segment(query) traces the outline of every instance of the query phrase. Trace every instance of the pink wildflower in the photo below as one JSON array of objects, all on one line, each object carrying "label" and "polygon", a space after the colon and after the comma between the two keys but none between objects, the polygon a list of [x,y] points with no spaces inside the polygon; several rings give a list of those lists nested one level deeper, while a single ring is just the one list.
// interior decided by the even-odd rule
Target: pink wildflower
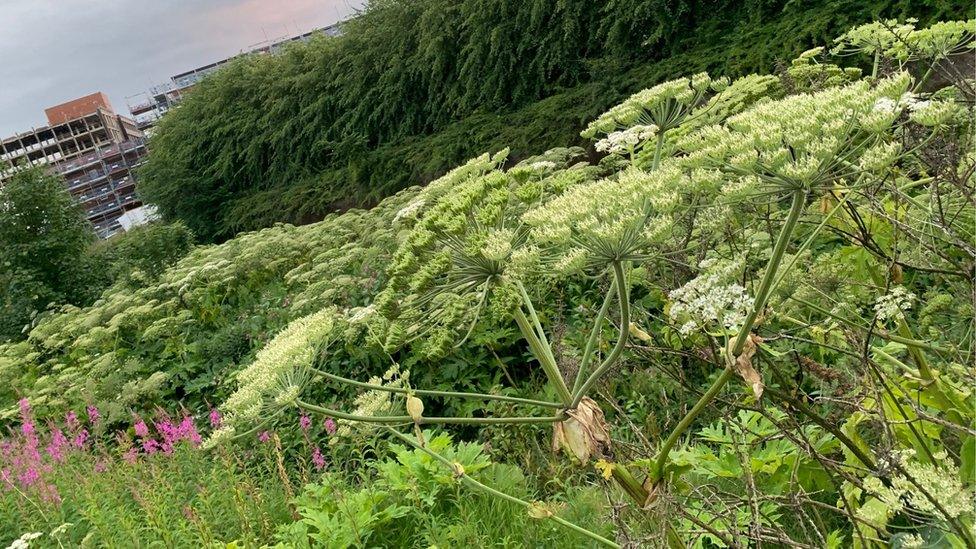
[{"label": "pink wildflower", "polygon": [[307,433],[311,426],[312,421],[308,414],[301,414],[299,422],[301,430]]},{"label": "pink wildflower", "polygon": [[12,470],[5,473],[5,481],[9,483],[9,478],[16,478],[20,485],[26,488],[36,483],[41,477],[41,472],[45,467],[39,447],[40,443],[28,399],[21,399],[19,403],[22,422],[21,427],[22,438],[20,443],[5,444],[2,449],[4,457],[12,467]]},{"label": "pink wildflower", "polygon": [[156,453],[160,448],[159,442],[154,439],[147,438],[142,441],[142,446],[145,453],[150,455]]},{"label": "pink wildflower", "polygon": [[39,444],[39,440],[37,434],[35,425],[31,417],[26,417],[21,427],[24,440],[21,450],[30,461],[40,461]]},{"label": "pink wildflower", "polygon": [[81,429],[74,438],[72,442],[74,447],[77,449],[82,449],[86,442],[89,434],[86,429]]},{"label": "pink wildflower", "polygon": [[93,425],[97,424],[100,418],[100,413],[97,407],[93,405],[88,405],[86,410],[90,424]]},{"label": "pink wildflower", "polygon": [[69,444],[67,438],[60,429],[55,429],[52,433],[50,442],[46,448],[46,452],[54,462],[59,463],[64,459],[63,449]]},{"label": "pink wildflower", "polygon": [[319,447],[317,445],[313,450],[311,459],[317,471],[320,471],[324,469],[326,465],[325,459]]},{"label": "pink wildflower", "polygon": [[40,474],[37,468],[32,466],[28,466],[20,475],[19,481],[22,486],[28,487],[35,483],[40,478]]},{"label": "pink wildflower", "polygon": [[94,468],[95,473],[101,473],[105,472],[108,468],[108,461],[105,459],[100,459],[95,462]]},{"label": "pink wildflower", "polygon": [[331,418],[326,418],[324,422],[324,426],[326,431],[329,435],[334,435],[337,429],[335,421]]},{"label": "pink wildflower", "polygon": [[258,434],[258,440],[263,443],[269,442],[270,438],[270,433],[267,431],[263,431]]},{"label": "pink wildflower", "polygon": [[146,424],[141,418],[134,425],[134,430],[136,435],[140,437],[147,437],[149,434],[148,426]]},{"label": "pink wildflower", "polygon": [[187,415],[183,419],[178,428],[179,432],[181,438],[190,442],[195,447],[202,443],[202,438],[197,431],[193,420],[191,416]]},{"label": "pink wildflower", "polygon": [[172,447],[173,444],[179,440],[180,434],[178,428],[167,418],[155,424],[157,429],[162,436],[164,446]]},{"label": "pink wildflower", "polygon": [[123,452],[122,458],[125,462],[131,465],[135,463],[138,459],[138,449],[134,446],[128,449],[124,454]]},{"label": "pink wildflower", "polygon": [[219,428],[221,424],[222,418],[220,413],[218,409],[212,408],[209,413],[209,419],[211,427],[215,429]]},{"label": "pink wildflower", "polygon": [[65,416],[65,423],[69,430],[72,432],[76,431],[80,426],[80,422],[77,415],[74,411],[68,411]]}]

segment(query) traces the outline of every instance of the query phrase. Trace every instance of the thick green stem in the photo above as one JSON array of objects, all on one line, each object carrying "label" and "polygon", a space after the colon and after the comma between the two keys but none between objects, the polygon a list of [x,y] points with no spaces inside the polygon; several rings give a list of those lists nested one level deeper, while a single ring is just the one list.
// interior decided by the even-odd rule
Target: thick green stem
[{"label": "thick green stem", "polygon": [[937,463],[926,439],[918,430],[915,425],[916,418],[909,417],[899,398],[890,387],[885,379],[883,374],[876,364],[871,364],[870,368],[886,393],[882,397],[884,399],[886,395],[889,402],[897,409],[903,420],[903,424],[907,427],[922,449],[928,462],[932,464]]},{"label": "thick green stem", "polygon": [[493,400],[533,406],[553,408],[557,409],[562,408],[562,404],[558,403],[501,395],[478,393],[414,389],[410,389],[403,387],[393,387],[373,384],[350,379],[317,369],[312,368],[311,371],[315,374],[337,382],[367,389],[393,393],[405,394],[410,393],[422,396],[426,396],[488,400]]},{"label": "thick green stem", "polygon": [[620,314],[619,338],[615,346],[604,360],[578,389],[574,392],[570,409],[575,409],[579,403],[589,390],[606,372],[618,359],[625,347],[629,337],[630,313],[630,305],[627,284],[622,265],[620,261],[614,261],[612,265],[615,279],[615,285],[617,289]]},{"label": "thick green stem", "polygon": [[798,261],[805,250],[807,250],[813,242],[815,238],[819,233],[839,210],[846,204],[850,194],[846,194],[824,218],[821,222],[809,236],[805,242],[799,247],[789,263],[784,267],[783,271],[775,281],[771,287],[770,292],[774,291],[784,279],[786,275]]},{"label": "thick green stem", "polygon": [[769,297],[770,290],[778,272],[778,269],[787,248],[793,232],[806,203],[806,190],[797,190],[793,192],[791,207],[786,221],[781,230],[765,272],[756,293],[755,302],[744,322],[742,328],[739,332],[732,347],[732,356],[739,356],[748,338],[755,320],[765,307]]},{"label": "thick green stem", "polygon": [[531,320],[535,333],[541,345],[541,347],[552,364],[557,364],[551,346],[548,340],[537,313],[525,287],[520,281],[515,281],[520,292],[522,300],[529,314],[528,318]]},{"label": "thick green stem", "polygon": [[583,353],[580,364],[574,383],[573,390],[573,395],[577,393],[583,381],[585,372],[594,354],[594,350],[603,326],[606,315],[613,298],[616,293],[615,289],[616,283],[612,282],[610,287],[607,292],[603,303],[595,320],[585,347]]},{"label": "thick green stem", "polygon": [[257,432],[267,426],[269,422],[282,413],[283,409],[279,409],[259,423],[255,427],[243,432],[234,434],[231,438],[231,440],[239,440]]},{"label": "thick green stem", "polygon": [[660,164],[661,156],[663,147],[665,131],[658,132],[656,143],[654,158],[652,168],[652,170],[657,170]]},{"label": "thick green stem", "polygon": [[[536,424],[555,423],[566,419],[561,415],[555,416],[531,417],[497,417],[475,418],[453,417],[421,417],[416,423],[421,424],[468,424],[479,425],[502,424]],[[398,416],[367,416],[352,414],[311,404],[299,399],[295,401],[295,405],[305,410],[323,414],[330,417],[352,421],[381,424],[399,424],[414,423],[410,415]]]},{"label": "thick green stem", "polygon": [[[966,425],[966,421],[959,413],[954,410],[955,405],[948,395],[943,391],[938,379],[933,379],[927,388],[931,391],[931,395],[938,403],[939,408],[946,411],[945,415],[947,419],[960,425]],[[872,346],[871,351],[881,359],[891,365],[904,371],[912,370],[905,364],[880,348]]]},{"label": "thick green stem", "polygon": [[704,394],[680,421],[670,434],[663,444],[655,463],[653,471],[653,481],[661,480],[671,450],[677,441],[690,426],[699,413],[714,399],[734,374],[734,369],[727,366]]},{"label": "thick green stem", "polygon": [[[755,301],[740,330],[730,350],[732,358],[741,353],[756,319],[765,306],[780,264],[787,248],[793,232],[806,203],[806,191],[796,189],[793,193],[791,207],[786,221],[781,230],[765,272],[756,293]],[[678,440],[690,426],[699,413],[715,398],[734,374],[733,364],[728,364],[713,384],[679,423],[664,442],[656,460],[653,472],[655,481],[659,481],[662,477],[668,460],[670,451]]]},{"label": "thick green stem", "polygon": [[[527,509],[531,508],[533,504],[495,489],[476,480],[459,469],[450,461],[439,454],[420,444],[392,428],[385,427],[386,431],[414,448],[423,452],[449,469],[463,482],[469,486],[514,504],[519,505]],[[619,545],[612,541],[553,514],[549,514],[546,518],[574,531],[605,546],[619,549]]]},{"label": "thick green stem", "polygon": [[935,65],[939,61],[933,61],[933,64],[929,66],[925,73],[923,75],[917,82],[912,91],[917,92],[921,90],[935,70]]},{"label": "thick green stem", "polygon": [[[918,346],[908,346],[908,351],[911,356],[918,367],[919,373],[922,378],[927,381],[935,381],[935,376],[929,365],[927,360],[921,350]],[[912,331],[903,317],[898,320],[897,331],[901,339],[910,341],[914,339]]]},{"label": "thick green stem", "polygon": [[513,314],[515,321],[527,342],[533,354],[542,367],[548,379],[556,390],[563,404],[567,407],[572,401],[572,396],[556,363],[550,358],[550,354],[544,349],[533,328],[521,308],[517,307]]},{"label": "thick green stem", "polygon": [[611,471],[613,478],[634,501],[639,506],[644,506],[647,501],[649,493],[643,486],[630,472],[626,467],[621,464],[613,464]]}]

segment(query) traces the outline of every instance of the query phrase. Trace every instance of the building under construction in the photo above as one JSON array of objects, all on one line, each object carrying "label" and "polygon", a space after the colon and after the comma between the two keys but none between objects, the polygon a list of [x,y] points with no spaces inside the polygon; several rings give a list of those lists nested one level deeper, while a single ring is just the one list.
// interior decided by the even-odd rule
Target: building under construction
[{"label": "building under construction", "polygon": [[123,230],[129,218],[143,218],[137,214],[127,213],[142,206],[136,194],[134,168],[142,163],[146,154],[144,135],[132,119],[116,114],[105,94],[99,92],[45,109],[48,125],[15,135],[0,141],[0,187],[19,170],[27,166],[47,166],[64,180],[69,192],[84,209],[98,236],[104,238]]},{"label": "building under construction", "polygon": [[341,33],[341,22],[302,34],[274,39],[250,46],[237,55],[198,67],[173,76],[163,84],[152,87],[148,92],[128,97],[130,113],[141,129],[148,129],[168,110],[180,102],[185,94],[189,91],[201,80],[226,64],[242,56],[279,53],[286,45],[298,42],[306,42],[317,35],[336,36]]}]

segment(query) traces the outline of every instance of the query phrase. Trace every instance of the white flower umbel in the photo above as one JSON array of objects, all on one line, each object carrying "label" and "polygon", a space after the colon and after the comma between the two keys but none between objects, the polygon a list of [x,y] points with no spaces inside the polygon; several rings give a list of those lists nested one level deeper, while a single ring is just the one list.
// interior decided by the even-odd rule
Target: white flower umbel
[{"label": "white flower umbel", "polygon": [[919,101],[910,106],[910,113],[909,118],[914,122],[920,125],[928,127],[937,127],[945,125],[952,121],[952,120],[961,109],[954,101],[924,100],[926,101]]},{"label": "white flower umbel", "polygon": [[[889,485],[885,485],[879,478],[871,476],[865,479],[864,486],[886,504],[886,511],[892,514],[901,511],[906,505],[917,511],[932,515],[942,515],[943,511],[949,516],[954,518],[972,512],[974,494],[973,489],[962,484],[959,470],[947,457],[944,451],[933,454],[937,464],[921,463],[914,458],[915,451],[908,449],[893,457],[900,462],[907,476],[897,474],[892,476]],[[877,516],[877,507],[874,510],[858,514],[867,519],[885,519],[887,516]],[[936,500],[941,508],[937,507],[929,497]],[[918,489],[920,485],[926,493]],[[907,480],[910,476],[914,481]]]},{"label": "white flower umbel", "polygon": [[509,229],[499,229],[490,232],[485,239],[482,250],[482,255],[487,259],[495,261],[502,261],[508,258],[512,250],[512,241],[514,237],[514,232]]},{"label": "white flower umbel", "polygon": [[914,46],[913,57],[934,60],[938,60],[973,48],[973,42],[976,35],[976,20],[971,19],[966,21],[953,21],[937,22],[927,28],[914,31],[911,37],[911,41]]},{"label": "white flower umbel", "polygon": [[724,125],[706,127],[680,140],[678,146],[689,154],[680,160],[687,168],[719,168],[731,178],[744,178],[742,183],[756,186],[750,192],[757,193],[780,189],[808,188],[833,185],[837,179],[852,176],[851,163],[857,161],[865,133],[880,134],[890,131],[900,112],[898,101],[909,87],[910,79],[906,72],[880,82],[874,87],[863,81],[810,94],[801,94],[759,104],[744,112],[730,117]]},{"label": "white flower umbel", "polygon": [[632,155],[642,148],[647,141],[655,137],[658,129],[656,125],[638,125],[619,131],[615,131],[608,134],[607,137],[598,141],[595,146],[596,150],[613,154],[622,155],[627,154]]},{"label": "white flower umbel", "polygon": [[888,114],[893,114],[900,111],[899,102],[887,97],[881,97],[876,100],[872,110],[876,112],[882,112]]},{"label": "white flower umbel", "polygon": [[23,534],[17,539],[16,539],[9,545],[7,549],[26,549],[30,546],[30,542],[44,535],[40,532],[29,532]]},{"label": "white flower umbel", "polygon": [[[354,401],[355,408],[349,413],[356,416],[371,417],[385,415],[391,411],[395,399],[400,398],[397,394],[385,391],[369,390],[358,395]],[[368,380],[368,384],[396,388],[409,388],[409,371],[401,371],[398,364],[394,364],[381,376],[373,376]],[[350,436],[354,431],[368,431],[375,428],[374,424],[363,422],[340,420],[337,435],[342,436]]]},{"label": "white flower umbel", "polygon": [[[542,206],[527,212],[521,219],[532,228],[532,237],[539,245],[574,250],[573,255],[578,255],[579,248],[585,248],[602,260],[622,259],[648,243],[645,238],[650,234],[665,235],[664,225],[671,226],[668,214],[674,210],[680,200],[680,192],[690,184],[688,178],[671,162],[666,162],[657,171],[649,172],[636,168],[630,168],[622,172],[614,179],[606,179],[580,184]],[[650,223],[658,228],[652,234],[644,231]]]},{"label": "white flower umbel", "polygon": [[710,329],[720,327],[730,335],[736,333],[742,325],[753,303],[753,299],[741,285],[729,282],[741,268],[741,264],[734,262],[720,262],[706,260],[700,265],[704,272],[681,287],[669,293],[671,303],[668,312],[669,317],[680,325],[679,330],[683,335],[688,335],[701,328]]},{"label": "white flower umbel", "polygon": [[213,436],[216,440],[231,435],[236,430],[252,428],[255,422],[259,421],[266,406],[271,403],[282,405],[282,396],[293,399],[296,395],[294,386],[281,383],[297,370],[310,366],[319,347],[332,334],[338,312],[333,308],[329,308],[293,321],[258,352],[253,362],[237,375],[238,388],[223,405],[224,415],[223,425]]},{"label": "white flower umbel", "polygon": [[464,164],[453,169],[441,177],[427,185],[420,193],[419,198],[432,205],[439,197],[450,192],[463,183],[483,175],[501,166],[508,154],[509,149],[504,149],[493,155],[486,153],[471,159]]},{"label": "white flower umbel", "polygon": [[368,319],[375,311],[375,307],[371,304],[370,306],[353,308],[348,311],[348,321],[350,324],[354,324],[362,322]]},{"label": "white flower umbel", "polygon": [[543,161],[539,161],[529,164],[529,168],[541,172],[554,170],[557,166],[556,162],[544,160]]},{"label": "white flower umbel", "polygon": [[393,219],[393,223],[396,223],[406,219],[415,219],[424,207],[427,202],[422,198],[414,200],[397,212]]},{"label": "white flower umbel", "polygon": [[912,35],[915,30],[914,20],[910,20],[905,23],[900,23],[896,20],[887,20],[885,21],[876,21],[853,28],[835,40],[837,44],[831,53],[837,55],[860,53],[871,56],[876,55],[896,56],[896,50],[900,44],[912,42]]},{"label": "white flower umbel", "polygon": [[[659,163],[664,135],[692,118],[704,115],[700,107],[706,103],[710,92],[717,92],[727,88],[730,82],[725,78],[713,79],[703,72],[690,77],[667,81],[636,93],[601,115],[580,133],[583,137],[593,138],[598,134],[607,134],[607,139],[602,140],[597,146],[609,152],[628,151],[627,143],[641,140],[640,135],[657,136],[654,159],[654,167]],[[633,134],[622,133],[617,130],[626,130],[639,127]],[[649,131],[653,126],[653,134]]]},{"label": "white flower umbel", "polygon": [[878,173],[883,171],[893,165],[899,157],[902,151],[901,144],[897,141],[889,143],[881,143],[867,149],[864,153],[859,162],[859,166],[862,171],[873,173]]},{"label": "white flower umbel", "polygon": [[879,297],[874,306],[878,319],[881,323],[892,319],[896,321],[904,317],[905,312],[911,309],[913,302],[916,298],[915,294],[911,293],[903,286],[893,286],[886,295]]},{"label": "white flower umbel", "polygon": [[877,67],[877,59],[883,57],[897,60],[901,63],[914,60],[936,61],[971,48],[976,31],[976,20],[938,22],[924,29],[915,29],[916,19],[908,19],[903,24],[895,20],[878,21],[855,27],[840,37],[836,39],[837,45],[832,52],[836,54],[847,54],[860,53],[875,57]]}]

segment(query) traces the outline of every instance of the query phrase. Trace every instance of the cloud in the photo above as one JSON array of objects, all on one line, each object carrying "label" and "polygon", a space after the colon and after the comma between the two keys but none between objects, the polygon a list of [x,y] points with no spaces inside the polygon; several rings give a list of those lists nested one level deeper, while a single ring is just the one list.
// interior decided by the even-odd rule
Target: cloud
[{"label": "cloud", "polygon": [[5,61],[0,64],[0,138],[46,124],[43,108],[96,91],[107,93],[118,112],[126,113],[126,97],[145,92],[150,86],[167,81],[170,76],[235,54],[257,42],[327,25],[350,15],[362,4],[362,0],[173,0],[158,2],[141,0],[3,0],[3,17],[0,21],[0,53]]}]

